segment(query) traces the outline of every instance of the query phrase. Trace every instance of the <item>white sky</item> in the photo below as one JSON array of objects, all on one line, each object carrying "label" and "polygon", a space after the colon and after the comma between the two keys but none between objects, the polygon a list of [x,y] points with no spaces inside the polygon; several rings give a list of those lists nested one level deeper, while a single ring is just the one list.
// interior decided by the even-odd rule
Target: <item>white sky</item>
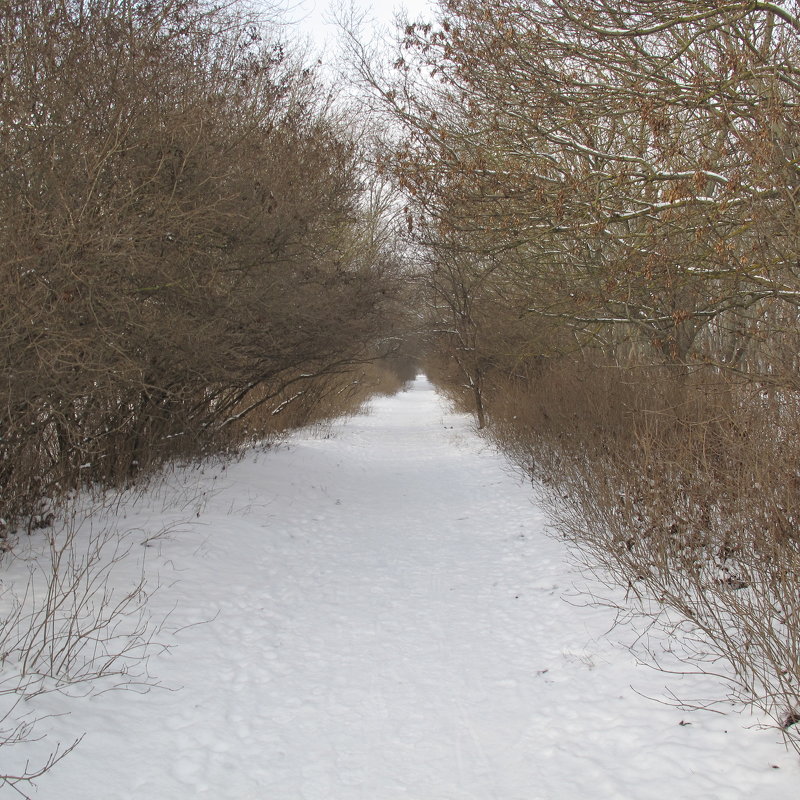
[{"label": "white sky", "polygon": [[[286,10],[285,19],[289,22],[295,23],[297,33],[310,39],[317,50],[322,52],[327,46],[329,50],[333,48],[337,34],[337,27],[333,24],[331,6],[337,5],[337,0],[283,0],[283,6]],[[410,18],[415,18],[421,14],[425,16],[433,16],[428,11],[433,3],[426,0],[385,0],[381,2],[370,2],[366,0],[353,0],[356,8],[367,13],[376,28],[391,28],[396,12],[404,10]]]}]

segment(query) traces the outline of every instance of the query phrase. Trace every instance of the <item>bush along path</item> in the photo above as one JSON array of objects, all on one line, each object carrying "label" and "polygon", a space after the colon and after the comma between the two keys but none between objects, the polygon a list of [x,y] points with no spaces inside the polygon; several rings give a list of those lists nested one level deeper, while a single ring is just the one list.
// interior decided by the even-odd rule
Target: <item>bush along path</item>
[{"label": "bush along path", "polygon": [[[686,710],[666,701],[674,695],[691,703],[720,695],[719,681],[703,676],[666,674],[644,666],[620,643],[637,635],[623,625],[612,629],[614,611],[586,603],[598,587],[572,567],[566,545],[549,534],[530,487],[474,430],[469,417],[454,414],[420,376],[404,393],[372,401],[365,413],[325,430],[301,431],[280,447],[254,451],[228,468],[170,475],[164,485],[106,514],[104,522],[139,537],[151,593],[147,607],[167,648],[150,656],[148,692],[51,692],[38,698],[37,715],[62,714],[39,722],[45,741],[8,749],[16,760],[42,755],[42,748],[84,737],[74,751],[25,792],[41,798],[295,800],[493,800],[715,798],[790,798],[800,782],[797,756],[786,751],[779,731],[758,726],[759,719],[732,707],[716,706],[723,714]],[[135,548],[115,581],[141,572],[141,557]],[[21,555],[5,573],[10,581],[25,571]]]}]

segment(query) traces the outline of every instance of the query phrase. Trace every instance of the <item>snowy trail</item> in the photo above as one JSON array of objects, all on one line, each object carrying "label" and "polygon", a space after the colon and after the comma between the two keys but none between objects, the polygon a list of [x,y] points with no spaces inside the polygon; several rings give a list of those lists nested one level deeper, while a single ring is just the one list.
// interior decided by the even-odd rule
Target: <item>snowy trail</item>
[{"label": "snowy trail", "polygon": [[[210,620],[179,632],[174,649],[153,661],[151,671],[174,691],[116,692],[81,701],[53,696],[53,711],[70,710],[70,716],[51,721],[51,730],[64,740],[87,730],[79,749],[40,782],[36,797],[70,800],[190,800],[537,800],[792,797],[800,783],[800,768],[774,731],[746,729],[751,717],[682,712],[636,694],[664,695],[664,684],[691,695],[708,687],[701,679],[672,679],[636,664],[631,655],[602,637],[612,621],[609,610],[571,606],[564,598],[576,580],[562,544],[544,535],[544,520],[528,488],[472,430],[469,419],[449,413],[424,378],[405,394],[373,401],[371,413],[334,426],[332,439],[300,434],[277,450],[257,453],[202,482],[210,494],[198,519],[158,545],[162,588],[152,599],[154,611],[176,607],[169,622],[177,627]],[[122,525],[159,528],[163,498],[128,509]]]}]

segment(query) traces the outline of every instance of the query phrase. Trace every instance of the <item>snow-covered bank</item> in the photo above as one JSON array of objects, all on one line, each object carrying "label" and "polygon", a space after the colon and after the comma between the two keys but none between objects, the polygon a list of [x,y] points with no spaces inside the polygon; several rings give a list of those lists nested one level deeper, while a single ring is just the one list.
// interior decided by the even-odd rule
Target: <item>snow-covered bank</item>
[{"label": "snow-covered bank", "polygon": [[[87,731],[77,750],[39,782],[35,797],[65,800],[185,800],[204,797],[220,800],[475,800],[726,798],[785,799],[798,791],[800,768],[775,731],[751,729],[752,717],[683,712],[640,696],[665,696],[665,683],[681,696],[698,697],[714,689],[706,678],[672,678],[637,665],[630,654],[602,637],[613,619],[610,611],[573,605],[563,600],[582,579],[571,571],[563,544],[544,534],[544,520],[526,487],[472,430],[470,419],[449,413],[424,378],[408,392],[372,402],[371,413],[334,426],[331,439],[302,434],[277,450],[256,453],[221,472],[200,477],[205,503],[178,532],[152,543],[149,568],[158,574],[161,588],[150,600],[154,616],[168,614],[175,647],[151,661],[150,670],[166,688],[145,693],[113,692],[83,700],[47,695],[45,710],[72,713],[43,723],[52,736],[66,742]],[[157,531],[181,515],[175,509],[163,514],[165,489],[126,509],[120,527]]]}]

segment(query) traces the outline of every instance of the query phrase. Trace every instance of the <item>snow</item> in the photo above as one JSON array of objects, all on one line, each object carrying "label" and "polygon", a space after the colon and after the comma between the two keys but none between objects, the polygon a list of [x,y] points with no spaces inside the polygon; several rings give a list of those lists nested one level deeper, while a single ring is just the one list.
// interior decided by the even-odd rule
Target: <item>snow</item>
[{"label": "snow", "polygon": [[[48,740],[15,748],[16,761],[86,733],[78,748],[27,791],[33,798],[155,800],[492,800],[726,798],[792,796],[800,776],[797,756],[785,749],[779,732],[761,727],[750,713],[687,711],[651,698],[721,696],[725,687],[708,677],[667,675],[637,663],[631,652],[615,643],[626,631],[607,634],[614,611],[584,602],[597,587],[574,566],[565,544],[550,535],[530,487],[420,376],[407,392],[372,401],[367,412],[324,431],[302,431],[277,448],[255,450],[225,469],[175,470],[160,487],[107,513],[106,522],[148,543],[120,564],[115,581],[139,580],[143,555],[153,593],[147,605],[168,650],[152,655],[148,669],[161,688],[106,692],[90,697],[54,692],[35,699],[36,714],[55,714],[36,728]],[[22,558],[3,575],[6,581],[25,568]],[[0,797],[19,796],[7,787]]]}]

